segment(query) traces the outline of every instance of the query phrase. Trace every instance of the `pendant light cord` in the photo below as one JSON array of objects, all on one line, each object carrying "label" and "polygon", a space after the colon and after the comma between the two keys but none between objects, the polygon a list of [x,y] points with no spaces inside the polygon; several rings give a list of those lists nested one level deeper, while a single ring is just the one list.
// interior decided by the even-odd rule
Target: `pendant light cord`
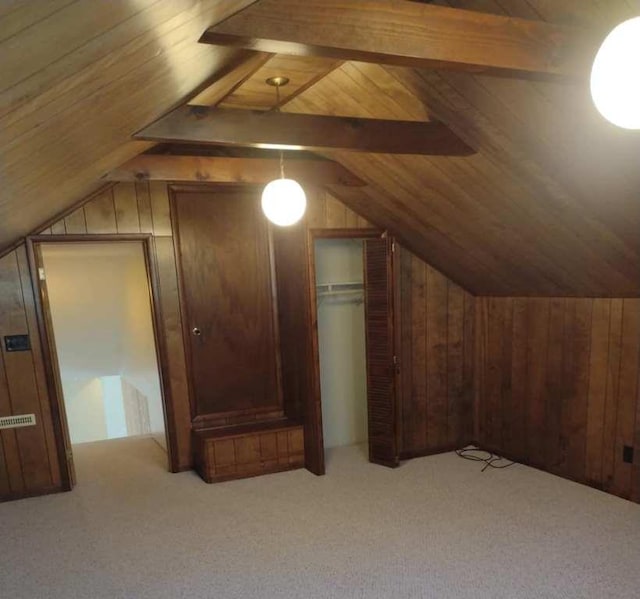
[{"label": "pendant light cord", "polygon": [[[280,105],[281,101],[280,92],[280,85],[275,85],[277,102],[274,110],[278,113],[280,113]],[[279,150],[280,166],[280,171],[281,179],[285,179],[284,168],[284,163],[283,150],[281,149]]]}]

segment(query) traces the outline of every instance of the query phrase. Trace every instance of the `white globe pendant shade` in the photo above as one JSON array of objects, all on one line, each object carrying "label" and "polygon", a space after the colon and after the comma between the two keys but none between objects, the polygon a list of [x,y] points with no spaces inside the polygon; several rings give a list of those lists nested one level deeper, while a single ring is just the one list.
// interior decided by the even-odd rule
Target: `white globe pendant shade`
[{"label": "white globe pendant shade", "polygon": [[299,221],[305,213],[306,207],[306,196],[304,190],[295,180],[282,178],[269,182],[264,189],[262,195],[262,208],[265,215],[272,223],[281,226],[287,226],[292,225]]},{"label": "white globe pendant shade", "polygon": [[640,17],[636,17],[620,24],[607,36],[596,56],[591,75],[591,92],[593,100],[598,110],[607,120],[620,127],[628,129],[640,129]]}]

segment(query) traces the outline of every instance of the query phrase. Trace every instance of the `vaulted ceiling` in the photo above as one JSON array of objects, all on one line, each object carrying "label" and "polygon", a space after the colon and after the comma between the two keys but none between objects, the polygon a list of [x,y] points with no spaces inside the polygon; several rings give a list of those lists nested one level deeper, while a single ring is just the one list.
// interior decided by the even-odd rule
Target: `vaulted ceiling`
[{"label": "vaulted ceiling", "polygon": [[[451,70],[410,68],[328,58],[273,55],[198,43],[203,31],[253,2],[213,0],[134,0],[104,3],[90,0],[51,0],[2,4],[0,14],[0,248],[25,235],[103,183],[102,176],[150,147],[151,143],[131,140],[133,134],[183,102],[238,108],[266,109],[274,106],[273,91],[263,84],[266,76],[285,75],[292,79],[281,109],[286,112],[442,122],[478,152],[474,156],[456,157],[376,154],[331,150],[323,154],[347,167],[367,184],[361,187],[330,186],[331,192],[371,221],[394,232],[412,250],[473,293],[495,295],[639,296],[640,292],[640,133],[618,130],[598,116],[590,101],[587,78],[572,80],[539,80],[484,75]],[[454,0],[432,3],[577,27],[603,34],[614,24],[634,15],[633,2],[584,0]]]}]

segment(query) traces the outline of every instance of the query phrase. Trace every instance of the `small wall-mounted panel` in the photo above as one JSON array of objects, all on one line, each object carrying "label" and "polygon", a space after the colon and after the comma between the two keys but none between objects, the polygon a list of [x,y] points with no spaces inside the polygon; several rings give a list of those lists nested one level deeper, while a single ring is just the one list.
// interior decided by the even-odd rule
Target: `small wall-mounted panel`
[{"label": "small wall-mounted panel", "polygon": [[36,426],[36,419],[35,414],[24,414],[22,415],[16,415],[5,417],[0,418],[0,430],[19,428],[23,427],[32,426]]},{"label": "small wall-mounted panel", "polygon": [[29,336],[25,334],[19,335],[9,335],[4,337],[5,348],[7,352],[28,351],[31,349],[30,341]]}]

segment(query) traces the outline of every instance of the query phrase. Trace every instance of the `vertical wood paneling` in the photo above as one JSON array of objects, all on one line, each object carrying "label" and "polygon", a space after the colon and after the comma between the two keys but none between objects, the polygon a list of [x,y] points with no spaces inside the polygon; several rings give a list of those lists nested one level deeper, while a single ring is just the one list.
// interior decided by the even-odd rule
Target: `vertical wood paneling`
[{"label": "vertical wood paneling", "polygon": [[[0,432],[0,437],[3,454],[3,462],[4,470],[0,470],[0,477],[2,481],[0,485],[4,492],[19,495],[25,491],[25,483],[22,471],[20,456],[15,430],[8,429]],[[12,276],[15,260],[15,254],[11,253],[0,259],[0,300],[2,304],[2,311],[3,317],[0,323],[0,335],[11,334],[9,331],[13,330],[12,318],[6,318],[11,315],[10,306],[15,304],[17,300],[15,292],[15,287],[12,283]],[[0,359],[2,363],[0,370],[0,415],[5,416],[14,414],[8,380],[13,374],[7,366],[4,349],[0,347]],[[27,332],[24,328],[20,332]]]},{"label": "vertical wood paneling", "polygon": [[87,234],[87,228],[84,207],[82,206],[63,219],[64,221],[66,234]]},{"label": "vertical wood paneling", "polygon": [[511,455],[526,455],[526,405],[525,401],[527,389],[526,385],[528,368],[527,346],[526,342],[527,334],[527,301],[520,298],[514,298],[512,307],[511,350],[511,393],[509,398],[502,402],[503,420],[502,427],[503,441],[505,452]]},{"label": "vertical wood paneling", "polygon": [[564,361],[568,357],[563,346],[565,337],[565,299],[552,299],[549,303],[549,319],[548,344],[546,356],[545,415],[545,429],[546,435],[544,451],[544,462],[552,472],[557,473],[559,464],[563,457],[563,450],[561,444],[561,429],[564,405],[566,398],[564,383]]},{"label": "vertical wood paneling", "polygon": [[117,232],[118,234],[136,233],[140,233],[140,226],[137,203],[136,190],[133,183],[126,183],[122,182],[112,188]]},{"label": "vertical wood paneling", "polygon": [[135,183],[135,189],[137,204],[137,209],[139,225],[141,233],[153,233],[153,223],[149,183],[149,182],[144,181]]},{"label": "vertical wood paneling", "polygon": [[456,446],[461,447],[471,442],[475,436],[474,424],[475,420],[475,390],[476,386],[475,379],[475,340],[476,336],[475,321],[475,298],[464,290],[463,346],[464,350],[463,363],[462,414],[463,418],[460,424],[460,435]]},{"label": "vertical wood paneling", "polygon": [[91,234],[113,234],[117,233],[116,215],[115,210],[113,192],[113,187],[97,196],[91,201],[84,205],[84,211],[86,223],[86,233]]},{"label": "vertical wood paneling", "polygon": [[470,443],[473,437],[474,351],[474,298],[407,250],[401,249],[399,282],[400,288],[401,331],[400,364],[402,381],[400,403],[400,412],[402,416],[401,455],[407,457],[449,450]]},{"label": "vertical wood paneling", "polygon": [[565,380],[568,387],[568,395],[563,416],[562,434],[564,461],[561,465],[561,475],[584,481],[586,469],[587,416],[589,387],[589,368],[591,349],[591,330],[593,301],[588,299],[580,299],[568,301],[568,319],[565,328],[564,350],[565,354]]},{"label": "vertical wood paneling", "polygon": [[191,445],[191,415],[190,411],[186,364],[183,341],[182,324],[178,292],[178,282],[172,237],[156,237],[154,241],[160,293],[160,307],[163,326],[161,332],[164,336],[168,357],[169,383],[173,405],[173,415],[175,420],[176,440],[176,449],[179,468],[186,469],[190,467],[192,458]]},{"label": "vertical wood paneling", "polygon": [[448,435],[447,430],[448,402],[447,387],[448,370],[447,353],[447,326],[448,310],[447,279],[429,266],[427,270],[426,345],[427,388],[427,435],[433,445],[437,447],[447,446]]},{"label": "vertical wood paneling", "polygon": [[609,490],[614,494],[626,497],[631,496],[633,466],[615,458],[622,455],[624,446],[634,446],[634,439],[635,427],[640,423],[636,423],[636,406],[638,394],[638,384],[640,352],[640,300],[634,299],[624,299],[623,311],[620,366],[618,380],[618,400],[613,458],[613,478]]},{"label": "vertical wood paneling", "polygon": [[[48,452],[45,425],[51,423],[45,421],[46,412],[42,411],[36,372],[34,365],[34,351],[8,352],[2,344],[2,379],[0,383],[0,408],[2,415],[35,413],[37,425],[1,432],[5,466],[4,481],[1,486],[14,495],[50,490],[58,479],[54,445]],[[25,249],[21,248],[0,259],[0,304],[2,317],[0,321],[0,338],[14,334],[29,334],[31,338],[37,335],[37,329],[31,330],[28,323],[18,254]]]},{"label": "vertical wood paneling", "polygon": [[422,262],[411,256],[408,281],[403,280],[404,284],[408,285],[408,292],[412,296],[411,309],[411,319],[408,324],[411,328],[412,334],[409,341],[403,338],[403,343],[407,344],[408,350],[412,357],[411,368],[411,395],[402,397],[404,432],[406,436],[403,440],[403,450],[414,450],[418,448],[427,448],[431,440],[428,438],[427,419],[427,380],[426,373],[427,369],[426,340],[426,268]]},{"label": "vertical wood paneling", "polygon": [[38,395],[40,422],[42,427],[49,460],[52,486],[57,486],[61,485],[61,475],[58,455],[56,451],[56,443],[43,358],[41,343],[39,338],[34,293],[31,281],[27,256],[25,247],[21,246],[16,252],[21,283],[25,314],[30,337],[32,361]]},{"label": "vertical wood paneling", "polygon": [[[501,423],[505,433],[501,443],[486,427],[481,430],[479,442],[488,448],[562,476],[600,488],[620,496],[640,501],[639,461],[640,413],[640,299],[476,298],[477,333],[483,340],[503,336],[501,343],[485,342],[478,344],[476,359],[479,410],[486,420],[490,410]],[[512,372],[511,402],[505,401],[507,396],[503,389],[501,405],[494,401],[496,369],[501,367]],[[504,309],[511,301],[513,305],[512,346],[510,351],[505,351],[508,318]],[[623,462],[624,446],[634,447],[636,456],[634,465]]]},{"label": "vertical wood paneling", "polygon": [[448,295],[447,300],[447,342],[446,346],[447,356],[447,388],[446,392],[447,422],[447,439],[446,444],[450,446],[458,446],[462,440],[463,421],[466,417],[465,411],[463,387],[464,383],[464,293],[462,289],[448,281],[447,286]]},{"label": "vertical wood paneling", "polygon": [[172,231],[169,202],[167,185],[162,182],[153,181],[149,183],[149,190],[151,207],[153,231],[155,236],[168,236],[172,235]]},{"label": "vertical wood paneling", "polygon": [[609,337],[609,349],[607,375],[603,436],[603,464],[602,481],[605,491],[609,489],[613,482],[616,440],[616,431],[618,411],[620,375],[620,369],[622,354],[622,333],[623,299],[611,299],[611,306]]},{"label": "vertical wood paneling", "polygon": [[51,225],[51,233],[54,235],[62,235],[66,234],[65,222],[64,219],[63,219]]}]

